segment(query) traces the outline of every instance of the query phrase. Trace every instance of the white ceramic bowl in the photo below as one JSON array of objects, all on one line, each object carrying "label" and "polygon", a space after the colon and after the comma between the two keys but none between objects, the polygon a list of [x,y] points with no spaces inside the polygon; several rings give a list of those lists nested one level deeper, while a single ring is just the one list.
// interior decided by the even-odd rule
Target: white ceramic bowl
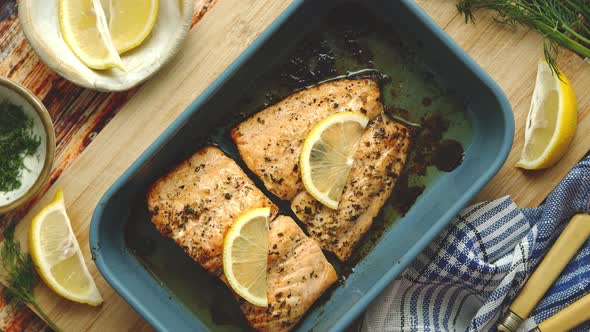
[{"label": "white ceramic bowl", "polygon": [[75,56],[62,38],[58,15],[58,6],[59,0],[20,0],[18,6],[19,19],[24,32],[31,45],[42,61],[61,76],[74,83],[87,88],[102,91],[121,91],[129,89],[141,83],[153,75],[177,53],[186,37],[191,25],[193,14],[193,0],[160,0],[158,17],[150,36],[138,47],[125,53],[121,56],[126,72],[117,69],[99,70],[94,70],[87,67]]},{"label": "white ceramic bowl", "polygon": [[21,106],[23,110],[28,117],[33,119],[33,133],[39,137],[41,142],[37,151],[34,156],[27,156],[24,160],[25,168],[23,171],[21,180],[22,186],[14,191],[6,192],[0,192],[0,214],[8,212],[16,208],[24,203],[34,196],[43,186],[49,177],[54,158],[55,148],[55,136],[53,127],[50,116],[48,112],[39,99],[24,87],[3,77],[0,77],[0,102],[5,101]]}]

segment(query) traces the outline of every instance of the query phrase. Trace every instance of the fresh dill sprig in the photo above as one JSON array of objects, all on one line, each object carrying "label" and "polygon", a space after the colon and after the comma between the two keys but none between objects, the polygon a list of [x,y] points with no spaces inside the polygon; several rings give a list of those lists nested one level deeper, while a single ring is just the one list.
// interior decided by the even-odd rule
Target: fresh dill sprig
[{"label": "fresh dill sprig", "polygon": [[26,169],[25,162],[26,157],[35,155],[40,145],[41,141],[38,135],[33,132],[34,123],[32,118],[28,117],[22,107],[3,99],[0,103],[0,191],[6,192],[15,190],[21,187],[22,183],[22,173]]},{"label": "fresh dill sprig", "polygon": [[0,248],[0,262],[2,266],[3,277],[6,282],[4,292],[5,297],[9,300],[15,298],[25,304],[30,304],[54,331],[61,331],[52,321],[36,301],[34,297],[34,289],[39,279],[35,269],[34,264],[30,255],[21,253],[20,242],[14,238],[15,226],[11,225],[4,232],[4,240]]},{"label": "fresh dill sprig", "polygon": [[583,58],[590,59],[590,0],[461,0],[457,6],[458,10],[465,15],[466,22],[470,21],[475,22],[473,13],[480,9],[489,9],[494,11],[499,15],[495,18],[497,22],[515,25],[522,25],[541,33],[545,38],[544,53],[546,60],[553,72],[560,74],[556,61],[559,45],[576,53]]}]

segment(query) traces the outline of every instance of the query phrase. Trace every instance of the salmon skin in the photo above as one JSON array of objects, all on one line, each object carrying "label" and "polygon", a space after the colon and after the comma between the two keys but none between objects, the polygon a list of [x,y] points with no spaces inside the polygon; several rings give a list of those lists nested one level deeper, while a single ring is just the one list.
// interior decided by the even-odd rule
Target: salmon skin
[{"label": "salmon skin", "polygon": [[148,190],[147,202],[152,222],[160,233],[171,238],[192,258],[206,269],[227,284],[223,271],[222,258],[224,236],[238,216],[254,208],[271,207],[271,218],[269,224],[269,250],[267,276],[267,295],[269,306],[265,308],[255,306],[245,301],[235,294],[248,322],[258,331],[287,331],[294,327],[309,308],[322,293],[336,281],[337,277],[335,270],[325,257],[319,245],[313,240],[306,236],[296,223],[289,217],[277,215],[277,207],[260,191],[235,162],[218,149],[213,147],[205,147],[159,180]]},{"label": "salmon skin", "polygon": [[334,210],[323,205],[303,189],[292,201],[291,208],[296,215],[305,225],[310,236],[317,241],[323,249],[334,252],[341,261],[347,261],[361,238],[369,229],[384,204],[391,194],[405,163],[410,144],[411,130],[403,125],[390,119],[387,115],[382,115],[370,122],[362,137],[354,157],[354,161],[340,200],[338,208]]},{"label": "salmon skin", "polygon": [[316,124],[328,116],[340,112],[350,111],[363,113],[371,119],[377,117],[383,111],[383,106],[380,100],[380,90],[378,85],[373,79],[341,79],[321,84],[302,90],[291,95],[276,104],[265,109],[246,120],[232,130],[231,136],[248,168],[261,178],[268,190],[283,200],[291,200],[304,189],[299,172],[299,159],[303,143],[311,130]]}]

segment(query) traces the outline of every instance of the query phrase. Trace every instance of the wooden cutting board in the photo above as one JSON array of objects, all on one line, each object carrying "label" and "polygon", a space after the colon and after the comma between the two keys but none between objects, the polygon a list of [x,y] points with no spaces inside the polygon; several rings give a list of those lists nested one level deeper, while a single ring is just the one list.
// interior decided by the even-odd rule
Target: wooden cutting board
[{"label": "wooden cutting board", "polygon": [[[35,290],[38,301],[55,323],[65,331],[143,331],[151,329],[146,322],[109,287],[92,262],[88,245],[89,223],[96,204],[106,190],[140,154],[259,34],[288,4],[289,0],[220,0],[217,4],[192,31],[182,52],[171,64],[139,89],[131,99],[96,137],[79,158],[73,162],[17,227],[17,235],[26,243],[26,232],[32,216],[51,199],[56,189],[63,188],[65,192],[67,209],[90,269],[106,302],[101,307],[95,308],[59,298],[42,284]],[[542,40],[538,35],[524,29],[497,25],[487,13],[479,13],[477,24],[466,24],[455,8],[456,0],[418,0],[419,5],[465,49],[500,85],[507,95],[514,109],[516,128],[514,146],[506,163],[499,173],[475,199],[484,200],[510,194],[520,207],[538,205],[553,187],[590,148],[590,92],[590,66],[570,52],[562,52],[560,59],[561,68],[570,79],[578,96],[580,122],[578,132],[570,151],[558,165],[547,171],[524,172],[513,167],[522,149],[525,121],[535,80],[537,60],[542,56]]]}]

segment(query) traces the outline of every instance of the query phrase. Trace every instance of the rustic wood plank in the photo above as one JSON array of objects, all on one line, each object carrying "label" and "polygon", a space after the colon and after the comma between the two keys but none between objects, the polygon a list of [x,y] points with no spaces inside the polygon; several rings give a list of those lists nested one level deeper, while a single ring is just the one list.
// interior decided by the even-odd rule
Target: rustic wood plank
[{"label": "rustic wood plank", "polygon": [[[41,191],[39,196],[43,194],[49,187],[92,141],[92,140],[116,114],[137,89],[119,93],[101,93],[81,88],[61,78],[41,62],[28,43],[18,23],[16,0],[0,1],[0,75],[5,76],[24,85],[38,96],[46,106],[54,122],[57,144],[55,161],[50,180]],[[26,330],[41,331],[45,325],[29,310],[13,302],[7,302],[0,296],[0,329],[6,331]],[[194,27],[218,0],[194,0],[194,13],[192,25]],[[34,198],[20,209],[10,214],[2,216],[0,224],[0,233],[9,224],[21,218],[37,200]]]},{"label": "rustic wood plank", "polygon": [[[16,7],[16,0],[9,0],[0,4],[0,74],[22,84],[35,93],[47,108],[54,123],[56,138],[56,156],[50,180],[47,185],[41,192],[42,194],[80,154],[137,90],[137,88],[125,92],[115,93],[107,93],[94,91],[82,88],[65,80],[49,69],[37,56],[27,41],[18,22]],[[208,10],[213,7],[217,0],[194,0],[194,12],[192,26],[199,22]],[[18,211],[4,218],[7,222],[20,218],[37,199],[33,199],[28,204]]]},{"label": "rustic wood plank", "polygon": [[[494,21],[490,12],[483,12],[476,14],[477,24],[468,24],[460,17],[455,17],[445,29],[457,42],[463,48],[484,68],[501,87],[508,97],[512,106],[515,119],[515,130],[514,145],[506,162],[500,171],[475,199],[477,201],[493,199],[505,195],[510,195],[520,207],[530,207],[539,205],[555,186],[590,149],[590,121],[588,117],[590,113],[590,72],[590,65],[573,53],[565,50],[561,52],[559,59],[560,68],[570,80],[578,99],[579,124],[576,136],[567,155],[556,166],[544,171],[523,171],[514,167],[520,156],[524,140],[525,123],[535,82],[537,63],[543,55],[543,42],[540,35],[526,29],[498,24]],[[440,6],[454,7],[455,0],[442,0]]]},{"label": "rustic wood plank", "polygon": [[444,1],[438,0],[416,0],[416,2],[424,11],[428,13],[435,22],[444,29],[448,26],[449,23],[453,21],[456,17],[460,17],[460,14],[457,10],[454,3],[441,3]]}]

